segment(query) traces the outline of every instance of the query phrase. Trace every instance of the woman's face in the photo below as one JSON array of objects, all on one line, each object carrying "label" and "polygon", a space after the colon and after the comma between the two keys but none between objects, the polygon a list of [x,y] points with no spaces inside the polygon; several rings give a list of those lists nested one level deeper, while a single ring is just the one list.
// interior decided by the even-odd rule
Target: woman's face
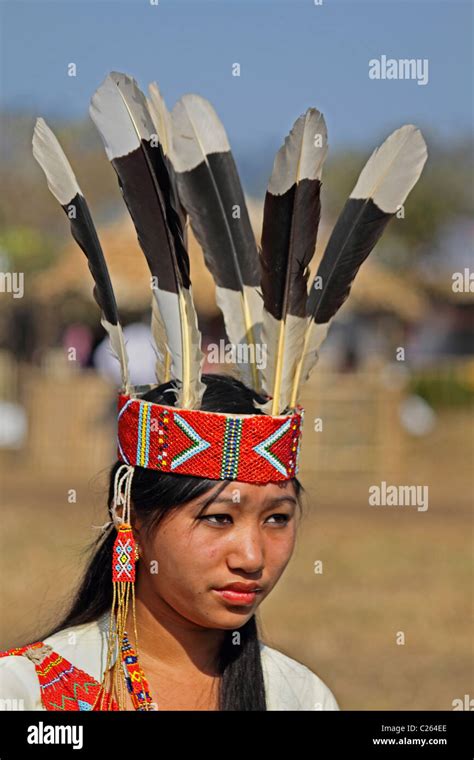
[{"label": "woman's face", "polygon": [[[138,576],[138,593],[159,608],[163,603],[181,616],[194,623],[209,628],[233,629],[245,624],[272,589],[284,571],[294,549],[298,511],[295,489],[292,482],[261,485],[233,482],[226,485],[203,510],[203,504],[222,488],[222,484],[204,495],[168,513],[149,539],[138,529],[140,556]],[[259,590],[254,595],[241,597],[238,604],[235,595],[223,595],[216,590],[233,583],[258,584]]]}]

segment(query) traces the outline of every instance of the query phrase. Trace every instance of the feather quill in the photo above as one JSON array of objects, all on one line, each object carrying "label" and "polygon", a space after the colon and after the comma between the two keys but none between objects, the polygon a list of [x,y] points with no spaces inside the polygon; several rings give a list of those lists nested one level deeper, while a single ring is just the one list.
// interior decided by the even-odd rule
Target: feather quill
[{"label": "feather quill", "polygon": [[392,133],[379,148],[375,149],[363,169],[335,225],[317,271],[307,302],[307,324],[302,353],[294,379],[291,403],[295,405],[300,385],[307,380],[317,360],[319,349],[326,336],[330,322],[349,295],[352,284],[360,266],[366,259],[382,235],[388,223],[400,208],[419,178],[427,158],[427,147],[421,132],[413,125],[404,125]]},{"label": "feather quill", "polygon": [[[157,133],[166,160],[174,195],[175,205],[180,211],[180,216],[183,227],[183,241],[186,246],[186,231],[185,227],[186,219],[185,214],[182,214],[182,208],[177,201],[176,181],[170,158],[171,144],[170,145],[171,135],[170,115],[164,100],[156,83],[150,83],[149,89],[150,96],[147,100],[147,105]],[[151,331],[157,351],[157,360],[155,372],[158,382],[166,382],[170,379],[171,369],[171,358],[166,346],[166,330],[155,298],[152,297],[152,308]]]},{"label": "feather quill", "polygon": [[94,297],[101,310],[101,323],[108,334],[112,351],[118,360],[121,368],[122,387],[127,394],[131,391],[127,354],[122,327],[120,323],[116,301],[104,255],[87,203],[68,160],[58,140],[42,117],[36,120],[32,143],[34,156],[45,173],[49,189],[62,207],[70,221],[71,233],[87,258],[89,268],[95,283],[93,291]]}]

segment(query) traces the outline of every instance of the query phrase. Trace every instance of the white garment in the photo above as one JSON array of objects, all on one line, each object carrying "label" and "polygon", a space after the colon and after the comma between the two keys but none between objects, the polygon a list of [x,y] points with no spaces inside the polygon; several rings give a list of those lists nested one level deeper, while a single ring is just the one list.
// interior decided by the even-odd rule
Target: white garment
[{"label": "white garment", "polygon": [[[320,678],[304,665],[279,651],[260,642],[260,646],[267,705],[267,710],[340,710],[333,694]],[[44,643],[50,645],[52,649],[100,683],[106,667],[108,630],[110,613],[106,612],[97,621],[64,629],[44,639]],[[11,655],[0,659],[0,710],[10,709],[29,710],[44,710],[41,700],[39,683],[34,664],[24,655]]]}]

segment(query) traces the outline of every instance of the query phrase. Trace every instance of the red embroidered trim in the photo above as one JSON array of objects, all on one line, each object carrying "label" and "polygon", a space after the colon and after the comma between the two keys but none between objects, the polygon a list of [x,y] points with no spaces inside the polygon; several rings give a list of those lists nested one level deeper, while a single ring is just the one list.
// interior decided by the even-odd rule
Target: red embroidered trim
[{"label": "red embroidered trim", "polygon": [[[34,663],[40,686],[42,704],[47,711],[118,711],[118,705],[94,678],[72,664],[42,641],[0,652],[0,657],[15,656],[26,656]],[[146,677],[138,662],[136,654],[125,633],[121,654],[127,672],[126,679],[127,687],[135,710],[140,711],[158,709],[152,702]]]},{"label": "red embroidered trim", "polygon": [[[0,652],[0,658],[12,655],[24,655],[34,663],[40,686],[42,704],[47,711],[83,711],[118,710],[118,705],[94,678],[72,664],[46,644],[42,642],[36,642],[29,645]],[[98,699],[101,694],[103,699]]]}]

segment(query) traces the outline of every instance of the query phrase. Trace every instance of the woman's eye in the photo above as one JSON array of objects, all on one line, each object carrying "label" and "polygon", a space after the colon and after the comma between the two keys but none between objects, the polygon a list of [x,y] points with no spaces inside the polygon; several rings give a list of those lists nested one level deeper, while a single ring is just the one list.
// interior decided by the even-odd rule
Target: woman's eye
[{"label": "woman's eye", "polygon": [[291,518],[291,515],[284,513],[276,513],[272,515],[267,519],[276,518],[280,518],[277,520],[277,524],[284,525],[288,523]]},{"label": "woman's eye", "polygon": [[224,520],[228,520],[232,523],[232,519],[230,515],[222,514],[213,514],[211,515],[205,515],[198,518],[200,520],[204,520],[208,522],[213,525],[218,525],[229,524],[224,522]]}]

